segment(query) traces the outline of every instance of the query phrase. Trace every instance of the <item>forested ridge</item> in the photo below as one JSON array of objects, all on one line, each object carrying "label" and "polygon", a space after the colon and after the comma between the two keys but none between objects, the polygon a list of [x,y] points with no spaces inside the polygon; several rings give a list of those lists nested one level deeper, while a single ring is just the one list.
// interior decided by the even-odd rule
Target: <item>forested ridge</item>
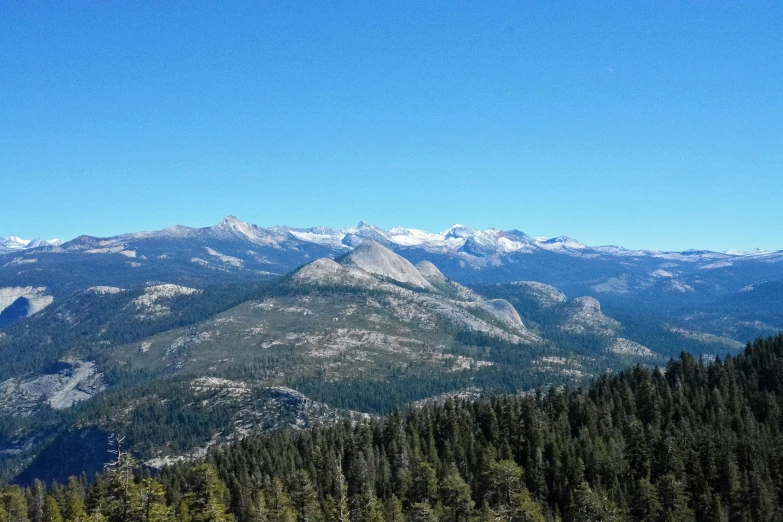
[{"label": "forested ridge", "polygon": [[458,401],[393,413],[382,420],[340,424],[294,433],[282,431],[248,438],[210,453],[204,462],[174,465],[152,479],[126,452],[91,485],[78,478],[47,488],[40,482],[25,490],[11,485],[2,490],[1,522],[124,521],[201,521],[304,522],[359,521],[363,522],[504,520],[515,521],[783,521],[783,416],[783,334],[750,344],[743,353],[706,363],[685,353],[662,369],[633,368],[601,377],[587,389],[541,391],[522,396],[502,396],[486,401]]}]

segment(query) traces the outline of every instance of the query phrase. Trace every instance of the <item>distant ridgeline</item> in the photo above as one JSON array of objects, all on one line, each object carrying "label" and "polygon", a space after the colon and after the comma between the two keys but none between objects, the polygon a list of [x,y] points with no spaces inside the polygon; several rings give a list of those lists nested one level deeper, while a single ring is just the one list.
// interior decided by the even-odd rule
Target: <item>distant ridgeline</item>
[{"label": "distant ridgeline", "polygon": [[686,354],[669,362],[665,370],[636,367],[600,378],[588,388],[514,396],[500,396],[488,401],[454,401],[393,413],[381,421],[348,422],[296,433],[282,431],[250,437],[210,453],[203,462],[180,464],[165,469],[153,479],[126,453],[90,486],[81,478],[47,488],[39,482],[24,490],[12,485],[2,490],[0,520],[46,522],[88,520],[116,522],[165,520],[194,521],[428,521],[506,520],[523,521],[774,521],[783,518],[783,334],[750,344],[743,353],[707,364]]}]

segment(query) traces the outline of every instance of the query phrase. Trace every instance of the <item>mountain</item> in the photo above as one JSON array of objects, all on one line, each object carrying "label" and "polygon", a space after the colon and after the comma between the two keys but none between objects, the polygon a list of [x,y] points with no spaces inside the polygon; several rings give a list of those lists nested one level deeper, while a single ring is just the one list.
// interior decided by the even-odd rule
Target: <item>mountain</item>
[{"label": "mountain", "polygon": [[[0,474],[28,478],[49,469],[72,469],[76,464],[56,460],[82,435],[103,448],[110,433],[123,433],[130,448],[151,466],[203,454],[207,447],[240,438],[256,431],[284,426],[297,428],[359,416],[385,413],[398,406],[447,394],[470,394],[474,390],[516,392],[539,386],[582,383],[593,376],[631,363],[658,364],[665,359],[645,346],[621,336],[622,324],[601,313],[599,302],[590,298],[557,301],[561,313],[546,328],[513,305],[517,294],[470,289],[447,278],[432,262],[414,264],[378,242],[367,240],[338,258],[321,257],[279,279],[200,286],[152,282],[141,288],[98,286],[79,291],[6,328],[0,342]],[[76,463],[93,462],[93,453],[73,455]]]},{"label": "mountain", "polygon": [[633,252],[616,247],[589,247],[569,238],[534,238],[519,231],[479,230],[458,224],[438,234],[398,227],[387,231],[363,222],[345,229],[258,227],[229,216],[216,226],[203,228],[174,227],[107,238],[82,236],[62,244],[41,244],[0,256],[0,477],[31,477],[45,469],[72,469],[76,462],[94,462],[94,453],[75,455],[72,463],[52,461],[83,437],[94,448],[104,448],[110,433],[124,433],[133,451],[151,465],[201,454],[209,448],[263,429],[305,426],[388,412],[396,406],[486,392],[521,392],[540,386],[577,385],[630,364],[660,365],[683,350],[710,357],[738,351],[748,339],[779,330],[783,324],[783,307],[779,290],[783,280],[781,253]]},{"label": "mountain", "polygon": [[64,242],[60,239],[46,240],[39,239],[27,240],[22,239],[17,236],[11,236],[7,238],[0,238],[0,255],[10,253],[21,251],[32,248],[36,248],[46,246],[58,246]]},{"label": "mountain", "polygon": [[[694,331],[729,337],[741,342],[758,335],[772,335],[783,327],[783,307],[761,308],[752,300],[742,300],[742,289],[766,282],[783,281],[783,252],[713,252],[698,250],[675,252],[628,250],[616,246],[590,247],[568,237],[544,238],[529,236],[517,230],[477,229],[459,224],[437,233],[398,227],[387,231],[364,222],[348,228],[315,227],[304,229],[281,226],[262,228],[229,216],[213,227],[197,228],[174,226],[158,231],[125,234],[109,238],[82,236],[62,244],[24,245],[15,239],[16,250],[0,256],[0,289],[37,287],[57,301],[69,297],[73,292],[97,286],[140,288],[155,281],[197,287],[278,277],[317,258],[339,258],[369,239],[392,250],[413,264],[423,261],[433,262],[451,280],[470,285],[532,280],[554,286],[571,296],[589,296],[600,300],[605,309],[618,316],[654,315]],[[10,314],[3,324],[11,323]]]}]

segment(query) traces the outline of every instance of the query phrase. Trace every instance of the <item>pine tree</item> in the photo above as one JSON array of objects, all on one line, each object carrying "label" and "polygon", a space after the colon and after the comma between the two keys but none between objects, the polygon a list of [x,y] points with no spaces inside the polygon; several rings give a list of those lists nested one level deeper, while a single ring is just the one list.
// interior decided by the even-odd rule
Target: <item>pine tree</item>
[{"label": "pine tree", "polygon": [[28,522],[28,505],[22,490],[16,486],[9,485],[4,487],[0,495],[0,499],[5,512],[7,522]]},{"label": "pine tree", "polygon": [[631,502],[630,511],[634,518],[640,522],[653,522],[657,521],[661,513],[662,507],[658,497],[658,489],[648,480],[644,478],[637,481],[636,490]]},{"label": "pine tree", "polygon": [[446,520],[456,522],[462,522],[467,520],[475,504],[471,497],[471,491],[470,487],[454,467],[449,474],[443,480],[439,489],[441,501],[445,509],[445,514]]},{"label": "pine tree", "polygon": [[182,499],[177,506],[174,519],[175,518],[176,522],[192,522],[192,519],[188,505],[187,499]]},{"label": "pine tree", "polygon": [[354,498],[353,522],[383,522],[384,520],[381,505],[374,491],[370,485],[366,484],[358,494]]},{"label": "pine tree", "polygon": [[220,480],[214,467],[208,463],[195,467],[190,471],[188,479],[189,492],[186,498],[192,522],[230,522],[234,517],[228,514],[226,506],[229,502],[228,491],[224,483]]},{"label": "pine tree", "polygon": [[44,507],[42,511],[42,522],[63,522],[63,518],[56,500],[51,496],[46,496],[44,503]]},{"label": "pine tree", "polygon": [[420,462],[415,468],[411,482],[411,486],[408,492],[408,498],[415,502],[433,502],[437,497],[438,485],[437,474],[433,467],[428,462]]},{"label": "pine tree", "polygon": [[493,461],[489,467],[487,479],[493,501],[493,505],[497,507],[506,507],[510,505],[513,495],[520,491],[522,486],[522,482],[523,470],[512,460]]},{"label": "pine tree", "polygon": [[162,485],[154,479],[148,477],[142,480],[138,488],[139,500],[139,509],[141,522],[165,522],[169,517],[169,510],[165,502],[165,491]]},{"label": "pine tree", "polygon": [[624,520],[618,508],[609,500],[607,496],[593,490],[586,482],[582,482],[575,490],[572,502],[569,511],[569,518],[570,522],[618,522]]},{"label": "pine tree", "polygon": [[268,522],[296,522],[297,516],[295,511],[292,505],[291,500],[284,487],[282,481],[278,478],[273,479],[269,488],[265,492],[268,510]]},{"label": "pine tree", "polygon": [[531,497],[527,489],[523,490],[513,495],[510,505],[510,518],[511,522],[546,522],[547,520],[541,508]]},{"label": "pine tree", "polygon": [[32,522],[43,522],[45,504],[47,495],[47,490],[45,484],[41,481],[35,478],[33,485],[31,498],[29,504],[29,517]]},{"label": "pine tree", "polygon": [[410,507],[407,518],[409,522],[437,522],[437,517],[431,505],[427,502],[416,502]]},{"label": "pine tree", "polygon": [[293,481],[293,485],[291,494],[292,504],[297,513],[297,522],[317,522],[322,518],[318,501],[310,476],[305,470],[300,469],[294,474]]},{"label": "pine tree", "polygon": [[98,501],[101,508],[95,511],[106,516],[109,522],[125,522],[138,518],[140,513],[140,497],[134,475],[139,464],[129,452],[117,449],[118,456],[116,461],[112,463],[105,474],[99,479],[102,483]]},{"label": "pine tree", "polygon": [[85,493],[84,486],[78,478],[74,477],[70,477],[67,485],[65,488],[62,514],[65,520],[72,522],[78,521],[87,518],[85,503]]},{"label": "pine tree", "polygon": [[385,502],[383,506],[383,517],[385,522],[405,522],[405,518],[403,512],[403,505],[396,495],[392,494]]},{"label": "pine tree", "polygon": [[268,508],[266,502],[266,498],[263,488],[257,492],[253,510],[252,509],[250,522],[268,522],[269,518],[269,513]]},{"label": "pine tree", "polygon": [[689,506],[689,496],[684,483],[676,478],[673,474],[669,473],[661,477],[658,481],[657,486],[659,493],[661,504],[661,516],[668,522],[690,522],[694,520],[694,515]]},{"label": "pine tree", "polygon": [[342,470],[342,465],[340,456],[336,456],[336,469],[334,481],[334,493],[331,499],[330,512],[331,514],[330,519],[335,522],[349,522],[350,509],[348,502],[348,484]]}]

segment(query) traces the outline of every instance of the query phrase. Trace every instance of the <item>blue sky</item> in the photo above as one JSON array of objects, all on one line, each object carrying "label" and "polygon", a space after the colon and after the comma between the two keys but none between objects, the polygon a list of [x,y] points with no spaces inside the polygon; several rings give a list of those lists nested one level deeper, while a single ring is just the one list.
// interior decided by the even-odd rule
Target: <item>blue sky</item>
[{"label": "blue sky", "polygon": [[83,233],[102,236],[172,225],[209,226],[228,213],[263,226],[278,224],[348,226],[361,219],[383,227],[404,226],[437,231],[457,222],[477,227],[517,228],[533,235],[569,235],[587,243],[663,249],[782,249],[783,194],[783,4],[777,2],[251,2],[20,2],[0,2],[0,181],[0,236],[70,238]]}]

